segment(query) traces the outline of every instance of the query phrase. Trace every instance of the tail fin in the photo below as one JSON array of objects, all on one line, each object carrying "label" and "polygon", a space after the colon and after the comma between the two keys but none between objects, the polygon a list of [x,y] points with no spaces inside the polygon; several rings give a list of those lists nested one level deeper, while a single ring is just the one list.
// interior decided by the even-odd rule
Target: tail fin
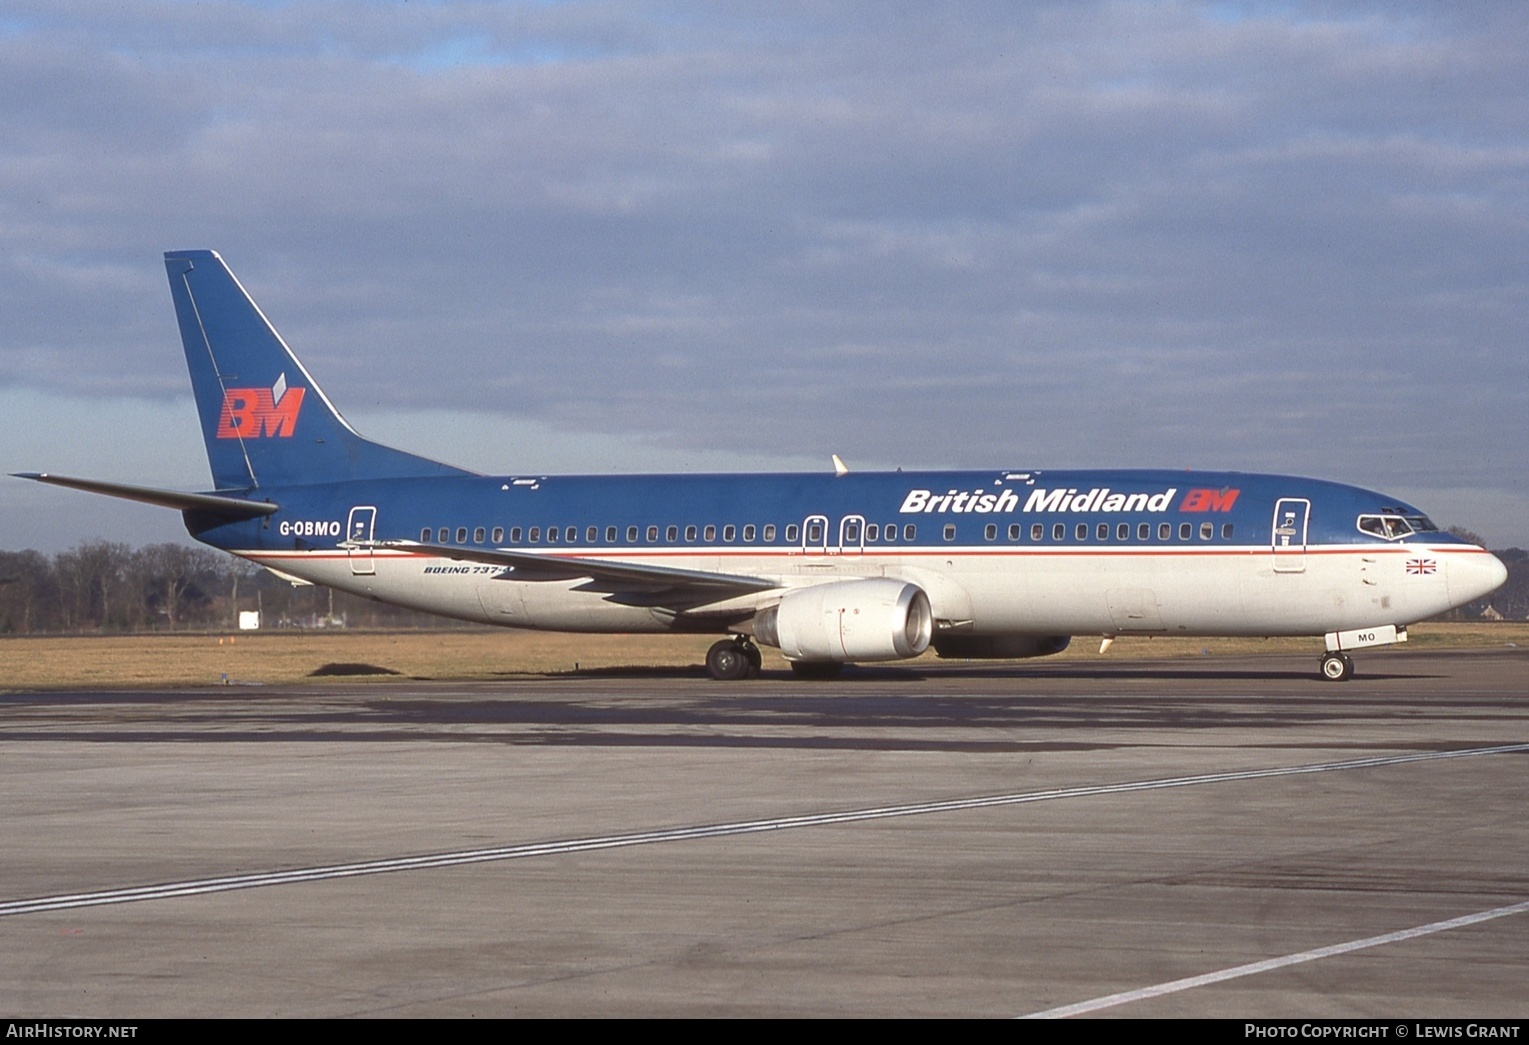
[{"label": "tail fin", "polygon": [[347,424],[215,251],[172,251],[164,257],[215,486],[219,490],[363,479],[472,474],[462,470],[365,440]]}]

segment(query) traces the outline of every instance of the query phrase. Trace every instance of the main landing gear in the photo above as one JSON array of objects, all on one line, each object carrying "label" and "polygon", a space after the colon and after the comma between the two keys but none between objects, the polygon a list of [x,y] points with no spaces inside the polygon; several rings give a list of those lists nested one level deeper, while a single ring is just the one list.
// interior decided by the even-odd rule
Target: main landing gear
[{"label": "main landing gear", "polygon": [[1322,657],[1320,670],[1323,678],[1330,681],[1346,681],[1352,678],[1355,670],[1353,661],[1347,654],[1339,652],[1328,652]]},{"label": "main landing gear", "polygon": [[762,657],[756,645],[746,636],[736,635],[728,639],[718,641],[709,648],[706,658],[707,669],[712,678],[721,681],[734,681],[758,675],[762,661]]}]

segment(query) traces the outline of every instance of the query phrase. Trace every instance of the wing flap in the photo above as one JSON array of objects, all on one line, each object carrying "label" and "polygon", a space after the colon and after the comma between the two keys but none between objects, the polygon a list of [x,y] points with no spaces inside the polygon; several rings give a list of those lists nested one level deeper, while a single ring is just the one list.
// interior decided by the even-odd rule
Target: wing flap
[{"label": "wing flap", "polygon": [[779,587],[778,582],[760,577],[707,572],[575,556],[564,556],[499,549],[487,549],[396,541],[378,545],[427,555],[505,567],[502,579],[535,582],[587,579],[576,590],[610,594],[615,600],[636,605],[677,606],[716,601]]}]

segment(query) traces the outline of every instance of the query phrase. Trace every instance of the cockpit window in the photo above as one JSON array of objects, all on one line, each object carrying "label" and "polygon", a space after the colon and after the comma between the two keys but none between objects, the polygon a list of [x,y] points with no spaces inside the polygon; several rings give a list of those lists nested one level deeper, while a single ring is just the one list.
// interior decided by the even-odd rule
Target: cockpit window
[{"label": "cockpit window", "polygon": [[1396,540],[1414,533],[1437,532],[1437,527],[1425,516],[1418,515],[1410,516],[1386,513],[1358,516],[1357,528],[1362,532],[1388,540]]}]

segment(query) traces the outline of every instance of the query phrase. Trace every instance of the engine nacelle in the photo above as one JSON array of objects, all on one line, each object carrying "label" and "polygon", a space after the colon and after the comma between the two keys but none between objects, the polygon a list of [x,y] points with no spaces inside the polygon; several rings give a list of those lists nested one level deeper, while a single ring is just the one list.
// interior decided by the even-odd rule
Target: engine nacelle
[{"label": "engine nacelle", "polygon": [[918,586],[899,580],[879,578],[822,584],[788,591],[779,604],[760,611],[752,622],[753,636],[761,643],[779,648],[790,661],[875,661],[916,657],[929,647],[934,626],[928,595]]},{"label": "engine nacelle", "polygon": [[937,655],[943,658],[988,659],[1021,659],[1046,656],[1062,652],[1070,645],[1070,636],[1002,635],[977,636],[965,635],[944,635],[933,640]]}]

